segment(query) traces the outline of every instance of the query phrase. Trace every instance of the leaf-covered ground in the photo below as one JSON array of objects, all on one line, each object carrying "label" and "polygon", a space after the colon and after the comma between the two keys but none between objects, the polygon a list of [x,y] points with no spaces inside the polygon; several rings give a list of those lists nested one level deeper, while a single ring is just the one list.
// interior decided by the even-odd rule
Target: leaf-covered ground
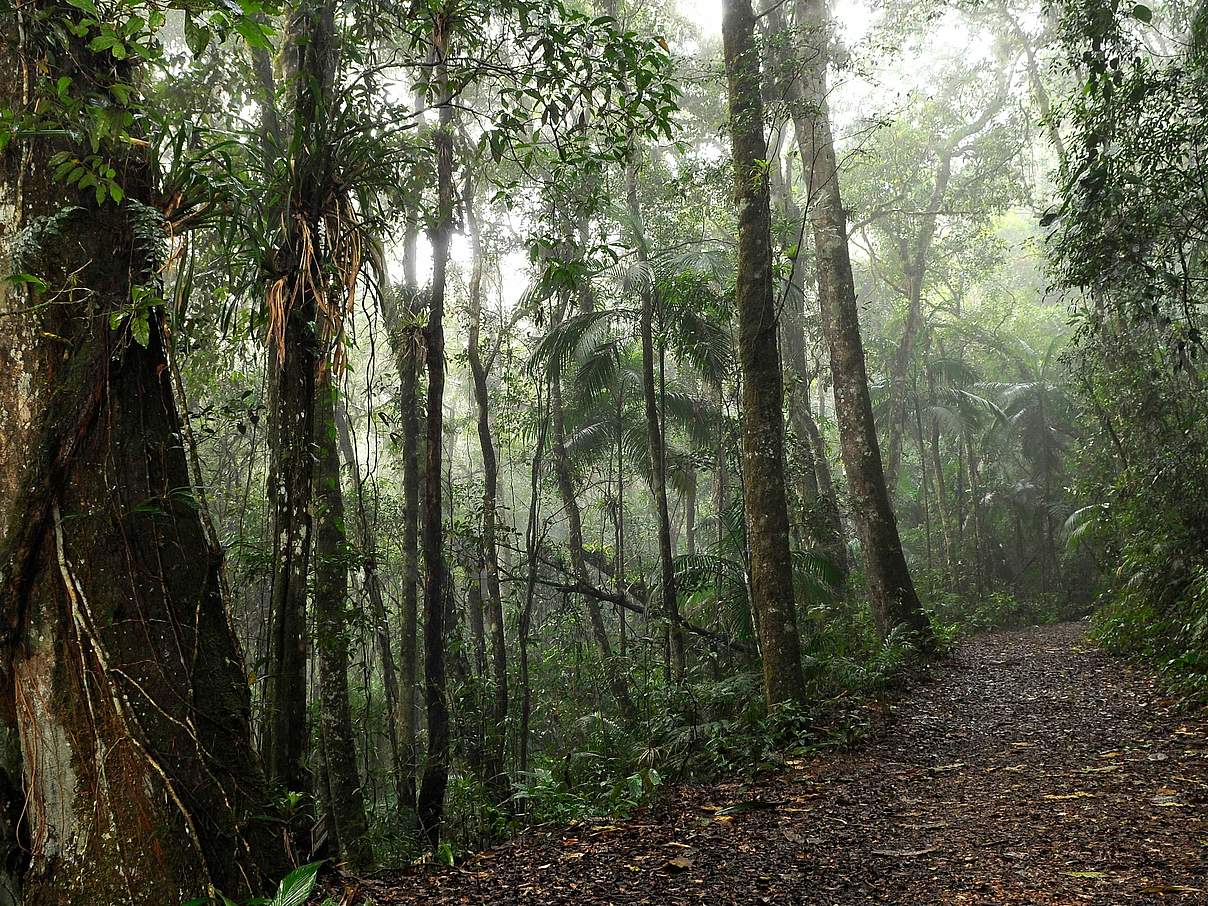
[{"label": "leaf-covered ground", "polygon": [[1180,712],[1146,673],[1105,657],[1084,641],[1085,623],[989,634],[968,641],[923,684],[897,701],[879,736],[855,751],[790,762],[788,771],[762,780],[679,787],[627,819],[534,830],[449,870],[432,867],[362,879],[336,876],[328,889],[341,904],[580,903],[584,904],[743,903],[1208,903],[1208,724],[1203,713]]}]

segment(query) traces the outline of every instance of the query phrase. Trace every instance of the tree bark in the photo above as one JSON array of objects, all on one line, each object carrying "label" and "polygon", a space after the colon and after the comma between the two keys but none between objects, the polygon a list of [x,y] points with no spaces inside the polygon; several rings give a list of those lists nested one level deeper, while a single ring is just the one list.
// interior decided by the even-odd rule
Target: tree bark
[{"label": "tree bark", "polygon": [[481,352],[482,275],[483,259],[482,241],[473,192],[473,182],[467,182],[466,219],[474,260],[469,293],[469,327],[467,349],[477,410],[477,429],[484,476],[481,535],[487,597],[485,610],[490,636],[490,653],[493,689],[492,707],[488,725],[487,764],[488,782],[498,802],[506,793],[505,755],[508,706],[507,657],[496,530],[498,518],[498,460],[490,423],[490,401],[488,385],[489,362],[484,362]]},{"label": "tree bark", "polygon": [[320,238],[326,201],[315,130],[329,100],[334,80],[336,54],[334,10],[328,0],[301,0],[291,11],[287,26],[286,69],[292,102],[291,183],[287,211],[281,213],[285,232],[269,263],[270,430],[271,459],[269,497],[273,508],[273,575],[270,612],[271,623],[263,747],[268,778],[292,791],[309,791],[310,781],[305,763],[308,740],[306,713],[308,647],[306,617],[315,452],[314,412],[320,345],[316,324],[319,310],[316,295],[329,281],[329,265]]},{"label": "tree bark", "polygon": [[413,322],[421,308],[415,262],[415,223],[412,219],[408,224],[404,240],[404,283],[400,299],[387,292],[382,294],[381,309],[400,382],[399,396],[403,497],[402,518],[401,635],[400,654],[402,675],[398,716],[402,770],[396,781],[400,810],[413,815],[416,809],[416,777],[418,770],[418,711],[416,704],[418,681],[418,591],[419,585],[418,552],[419,530],[419,442],[417,330]]},{"label": "tree bark", "polygon": [[[825,0],[799,0],[797,11],[805,45],[804,53],[781,56],[776,70],[791,111],[803,160],[809,162],[810,218],[816,253],[823,327],[828,343],[842,456],[848,479],[852,510],[864,552],[870,603],[878,630],[884,635],[900,624],[917,634],[922,645],[930,646],[930,625],[919,601],[903,553],[885,479],[870,400],[854,283],[848,249],[846,213],[842,205],[836,158],[829,120],[826,74],[829,59]],[[781,8],[772,6],[768,16],[775,34],[787,35]]]},{"label": "tree bark", "polygon": [[347,579],[348,552],[335,411],[337,403],[329,364],[322,367],[317,390],[316,433],[319,450],[316,503],[317,507],[314,592],[319,674],[320,718],[319,723],[331,834],[336,852],[357,867],[367,866],[373,858],[366,836],[368,827],[361,783],[357,771],[353,728],[349,706],[347,674],[349,661]]},{"label": "tree bark", "polygon": [[518,751],[518,768],[521,775],[527,774],[529,764],[529,744],[532,698],[529,671],[529,646],[531,622],[537,583],[541,536],[538,524],[540,509],[540,482],[549,421],[548,404],[543,400],[542,387],[538,383],[536,405],[538,415],[537,436],[530,471],[530,498],[526,528],[526,549],[527,571],[524,602],[521,609],[518,628],[519,658],[519,679],[522,697]]},{"label": "tree bark", "polygon": [[657,300],[655,278],[648,259],[644,226],[637,185],[636,150],[631,144],[626,161],[626,203],[633,227],[635,251],[639,266],[647,270],[642,280],[639,328],[642,357],[642,389],[652,480],[651,486],[656,505],[663,610],[668,620],[668,639],[673,677],[677,683],[682,681],[685,670],[685,654],[684,635],[680,620],[666,482],[666,448],[663,427],[660,420],[658,386],[656,382],[653,322]]},{"label": "tree bark", "polygon": [[773,298],[769,195],[767,175],[761,164],[767,153],[763,132],[763,106],[760,91],[760,67],[754,39],[755,18],[749,0],[725,0],[722,27],[739,230],[738,242],[737,307],[739,327],[739,354],[742,382],[742,433],[744,500],[750,556],[750,580],[753,609],[758,616],[766,695],[769,705],[804,701],[805,689],[796,619],[789,541],[789,526],[784,477],[783,399],[776,312]]},{"label": "tree bark", "polygon": [[397,667],[381,578],[377,566],[378,548],[376,534],[366,511],[364,485],[344,406],[337,405],[333,413],[341,456],[352,477],[357,509],[357,533],[361,556],[361,569],[379,655],[381,659],[387,730],[396,799],[401,803],[405,797],[401,784],[407,772],[402,743],[405,734],[401,726],[402,710]]},{"label": "tree bark", "polygon": [[[155,243],[146,242],[147,230],[165,227],[155,213],[149,162],[139,149],[122,149],[114,162],[128,201],[103,203],[51,179],[48,158],[58,150],[86,156],[88,147],[19,133],[0,161],[0,263],[4,273],[33,273],[46,287],[0,282],[0,557],[0,723],[21,742],[21,766],[6,759],[6,816],[19,772],[23,789],[23,839],[31,849],[22,895],[25,906],[68,906],[112,902],[159,906],[221,890],[240,898],[265,890],[288,865],[282,830],[252,745],[247,677],[219,585],[220,550],[207,538],[193,498],[157,303],[130,311],[135,285],[159,292]],[[88,69],[92,54],[51,56],[52,40],[43,30],[63,6],[40,1],[0,11],[0,108],[32,114],[37,84],[54,84],[71,58],[73,77],[96,87],[138,79],[125,65]]]},{"label": "tree bark", "polygon": [[445,660],[444,586],[447,580],[443,552],[441,474],[442,470],[443,416],[445,373],[443,320],[454,203],[452,109],[445,66],[449,22],[440,14],[435,23],[436,72],[440,94],[439,125],[433,136],[436,161],[438,198],[436,223],[431,233],[433,273],[425,340],[427,376],[425,474],[423,505],[424,621],[425,687],[428,724],[428,746],[417,804],[420,829],[426,841],[435,848],[439,840],[449,768],[449,712]]}]

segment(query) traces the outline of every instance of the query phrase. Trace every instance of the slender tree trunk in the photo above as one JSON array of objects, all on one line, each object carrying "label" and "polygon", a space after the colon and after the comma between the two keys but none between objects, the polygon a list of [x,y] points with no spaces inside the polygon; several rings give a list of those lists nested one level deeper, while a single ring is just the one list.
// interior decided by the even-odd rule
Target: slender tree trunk
[{"label": "slender tree trunk", "polygon": [[366,511],[364,487],[346,413],[342,406],[335,406],[334,418],[341,455],[352,476],[357,508],[357,533],[362,556],[361,565],[364,584],[374,628],[374,635],[382,665],[383,686],[386,710],[387,736],[390,747],[391,764],[397,802],[405,801],[401,783],[407,772],[402,747],[401,708],[398,672],[393,645],[390,622],[386,607],[381,578],[377,568],[378,548],[376,534]]},{"label": "slender tree trunk", "polygon": [[687,475],[687,487],[684,497],[684,521],[685,553],[690,557],[696,554],[696,544],[695,540],[697,515],[697,473],[695,468],[690,466]]},{"label": "slender tree trunk", "polygon": [[[805,314],[806,294],[803,254],[805,220],[793,197],[791,160],[786,160],[784,175],[778,165],[770,168],[773,205],[779,206],[791,231],[785,241],[795,246],[790,273],[777,307],[788,312],[780,321],[784,359],[791,380],[788,392],[790,421],[797,443],[797,452],[803,467],[798,489],[802,509],[801,519],[809,534],[811,543],[823,551],[845,577],[848,571],[846,542],[825,443],[811,410],[810,385],[813,377],[806,358]],[[771,96],[776,97],[775,80],[769,79],[767,85]],[[785,141],[783,130],[779,141]],[[775,160],[781,158],[779,148]]]},{"label": "slender tree trunk", "polygon": [[934,555],[933,532],[930,501],[931,491],[927,467],[927,452],[920,406],[918,396],[916,391],[914,402],[915,439],[917,443],[920,465],[920,495],[924,519],[928,573],[934,572]]},{"label": "slender tree trunk", "polygon": [[[847,239],[846,215],[839,190],[837,163],[829,121],[826,70],[829,60],[825,0],[798,0],[798,21],[804,32],[804,49],[791,68],[784,57],[779,61],[778,72],[790,104],[803,161],[812,161],[809,177],[811,210],[823,327],[828,342],[843,462],[847,473],[853,516],[858,528],[865,557],[869,597],[877,627],[883,635],[898,625],[905,625],[919,636],[923,645],[930,646],[930,625],[920,605],[904,556],[882,466],[870,397]],[[785,34],[783,14],[778,6],[768,12],[774,33]]]},{"label": "slender tree trunk", "polygon": [[373,859],[366,835],[368,828],[361,783],[357,773],[355,743],[349,704],[347,675],[349,658],[347,580],[348,553],[335,412],[337,403],[329,365],[322,366],[317,390],[316,435],[319,452],[316,501],[315,579],[314,584],[316,635],[319,662],[320,738],[335,852],[356,866],[367,866]]},{"label": "slender tree trunk", "polygon": [[952,536],[951,517],[943,465],[940,435],[937,422],[933,419],[931,428],[930,461],[937,502],[937,514],[939,518],[941,530],[942,558],[949,580],[950,587],[955,590],[958,586],[957,567],[953,554],[955,548]]},{"label": "slender tree trunk", "polygon": [[982,495],[980,487],[979,467],[970,433],[966,429],[964,433],[965,447],[968,459],[968,464],[971,516],[973,531],[975,588],[980,593],[985,592],[987,579],[985,534],[983,524],[983,516]]},{"label": "slender tree trunk", "polygon": [[[656,505],[663,610],[668,620],[669,646],[673,678],[677,682],[682,681],[685,670],[685,652],[684,635],[679,612],[666,481],[666,448],[663,427],[660,421],[658,386],[656,382],[653,322],[657,302],[654,275],[650,272],[642,282],[640,321],[639,325],[642,356],[642,383],[644,410],[651,463],[652,489]],[[631,145],[626,162],[626,202],[633,229],[635,250],[640,267],[649,269],[646,241],[637,183],[636,149]]]},{"label": "slender tree trunk", "polygon": [[901,460],[901,453],[907,418],[907,385],[916,342],[922,326],[922,289],[926,250],[919,249],[920,259],[906,262],[907,276],[907,315],[902,335],[891,364],[889,383],[889,409],[885,472],[891,501],[896,490]]},{"label": "slender tree trunk", "polygon": [[798,449],[802,464],[800,490],[803,506],[802,518],[809,530],[812,543],[827,555],[843,576],[848,573],[847,546],[824,440],[812,413],[810,401],[810,377],[805,355],[805,338],[799,315],[792,315],[781,322],[788,362],[794,378],[789,398],[789,418],[798,442]]},{"label": "slender tree trunk", "polygon": [[[402,510],[401,643],[400,648],[401,680],[399,722],[403,768],[396,780],[400,810],[413,819],[417,810],[417,777],[419,765],[418,734],[418,628],[420,485],[419,450],[420,426],[418,385],[419,351],[422,333],[416,321],[427,305],[419,285],[417,261],[419,214],[417,206],[405,212],[402,246],[403,282],[400,292],[384,291],[380,294],[381,313],[399,380],[398,400],[401,429],[402,489]],[[424,96],[417,91],[413,106],[417,113],[424,109]]]},{"label": "slender tree trunk", "polygon": [[529,646],[531,622],[535,598],[541,538],[538,522],[540,510],[540,476],[542,471],[549,417],[548,405],[543,405],[541,388],[538,384],[537,393],[538,426],[536,443],[532,459],[530,483],[530,499],[526,529],[527,573],[524,602],[521,610],[518,627],[519,645],[519,679],[522,696],[517,768],[522,776],[528,772],[532,698],[529,671]]},{"label": "slender tree trunk", "polygon": [[[0,589],[0,722],[31,760],[5,762],[7,807],[21,774],[23,838],[31,849],[22,895],[25,906],[96,903],[160,906],[220,890],[239,898],[261,892],[288,865],[282,830],[252,746],[247,676],[220,589],[221,550],[206,535],[193,498],[157,306],[141,311],[137,327],[128,315],[135,285],[160,292],[143,212],[153,203],[149,164],[140,149],[119,150],[115,164],[129,203],[96,205],[94,199],[51,179],[48,158],[59,150],[86,156],[88,147],[18,132],[0,167],[0,268],[38,276],[46,287],[2,281],[0,294]],[[0,106],[20,116],[34,113],[33,87],[67,75],[43,28],[62,11],[56,3],[34,2],[0,10]],[[138,81],[124,63],[91,69],[92,54],[72,59],[71,76],[97,87]]]},{"label": "slender tree trunk", "polygon": [[412,323],[421,307],[415,264],[415,227],[413,220],[408,225],[404,241],[405,280],[400,299],[388,293],[382,293],[382,312],[400,381],[399,402],[401,429],[401,453],[403,472],[401,611],[401,686],[398,718],[402,769],[396,781],[400,807],[404,813],[414,815],[416,810],[416,777],[418,770],[418,726],[417,691],[418,685],[418,592],[419,488],[420,484],[419,451],[420,420],[418,412],[418,331]]},{"label": "slender tree trunk", "polygon": [[472,181],[467,183],[466,218],[474,259],[469,296],[469,327],[467,348],[477,412],[477,429],[484,476],[481,536],[487,596],[486,617],[489,626],[493,690],[492,709],[488,723],[487,764],[488,782],[497,800],[502,800],[506,790],[505,755],[508,708],[507,661],[496,530],[498,519],[498,460],[490,423],[490,402],[488,386],[488,366],[483,360],[480,349],[483,252]]},{"label": "slender tree trunk", "polygon": [[485,679],[487,668],[485,613],[483,594],[483,560],[480,539],[471,538],[465,546],[462,557],[462,563],[466,576],[466,608],[474,657],[474,675]]},{"label": "slender tree trunk", "polygon": [[[552,432],[551,453],[560,496],[567,519],[568,541],[572,568],[577,581],[584,590],[592,586],[585,559],[581,515],[570,462],[565,445],[565,423],[559,377],[551,376],[549,395]],[[613,668],[612,648],[603,619],[601,603],[594,597],[585,593],[583,597],[587,608],[593,637],[600,652],[604,675],[611,694],[625,718],[632,718],[635,713],[626,678],[622,672]]]},{"label": "slender tree trunk", "polygon": [[442,14],[437,20],[436,69],[441,99],[439,126],[433,137],[436,154],[438,199],[436,225],[432,232],[433,275],[426,338],[427,393],[426,448],[423,519],[425,689],[428,721],[428,748],[417,804],[420,827],[426,841],[435,848],[439,840],[449,768],[449,713],[445,665],[444,586],[447,581],[443,553],[441,474],[442,470],[443,416],[445,374],[443,317],[454,202],[452,109],[444,63],[449,23]]},{"label": "slender tree trunk", "polygon": [[805,695],[790,562],[789,527],[784,479],[783,400],[776,312],[773,300],[770,213],[767,179],[759,164],[767,155],[763,132],[763,107],[760,92],[760,67],[754,39],[755,20],[749,0],[726,0],[723,15],[723,41],[729,100],[729,122],[733,151],[736,202],[739,216],[739,257],[736,294],[739,326],[739,357],[742,377],[743,475],[753,610],[758,616],[766,695],[770,706],[787,701],[803,702]]}]

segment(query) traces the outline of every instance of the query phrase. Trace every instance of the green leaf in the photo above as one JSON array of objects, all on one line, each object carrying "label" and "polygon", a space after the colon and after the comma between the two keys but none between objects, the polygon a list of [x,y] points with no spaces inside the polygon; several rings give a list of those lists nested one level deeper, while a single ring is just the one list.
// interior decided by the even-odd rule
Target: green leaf
[{"label": "green leaf", "polygon": [[140,311],[131,319],[131,332],[137,343],[145,349],[148,345],[150,328],[148,312],[144,311]]},{"label": "green leaf", "polygon": [[212,38],[212,33],[208,26],[200,23],[191,15],[186,18],[184,29],[186,44],[191,53],[196,57],[200,56],[207,48]]},{"label": "green leaf", "polygon": [[322,864],[322,861],[306,864],[292,871],[281,881],[276,895],[272,901],[272,906],[303,906],[309,898],[316,884],[318,870]]},{"label": "green leaf", "polygon": [[249,47],[255,49],[268,49],[270,46],[268,29],[253,20],[244,17],[237,20],[234,24],[235,31],[241,36]]},{"label": "green leaf", "polygon": [[32,285],[37,291],[42,292],[47,289],[47,285],[44,280],[34,275],[25,273],[14,274],[9,275],[7,279],[10,283]]},{"label": "green leaf", "polygon": [[95,52],[100,52],[111,48],[119,42],[116,36],[112,34],[101,34],[92,39],[87,46],[89,50]]}]

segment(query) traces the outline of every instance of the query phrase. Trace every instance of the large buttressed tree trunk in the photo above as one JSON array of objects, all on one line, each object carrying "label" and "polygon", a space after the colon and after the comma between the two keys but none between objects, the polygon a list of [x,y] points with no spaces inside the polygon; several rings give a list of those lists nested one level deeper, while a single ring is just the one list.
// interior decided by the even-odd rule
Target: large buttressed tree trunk
[{"label": "large buttressed tree trunk", "polygon": [[[846,214],[843,208],[827,102],[826,69],[829,60],[825,0],[799,0],[797,21],[801,31],[802,52],[783,55],[777,69],[791,107],[803,159],[813,163],[809,177],[812,227],[814,236],[823,327],[829,347],[842,457],[849,483],[851,506],[863,547],[870,602],[879,631],[884,634],[901,624],[918,633],[925,645],[930,641],[930,625],[917,597],[901,545],[885,479],[871,405],[848,244]],[[771,8],[770,21],[781,42],[785,40],[784,18],[778,6]]]},{"label": "large buttressed tree trunk", "polygon": [[[158,242],[148,238],[165,227],[154,208],[149,165],[136,148],[113,162],[127,199],[120,205],[51,181],[48,157],[57,150],[86,156],[88,149],[20,137],[0,154],[0,268],[36,276],[42,284],[0,283],[0,413],[0,700],[3,722],[18,732],[23,758],[23,839],[29,848],[25,904],[173,904],[220,889],[236,898],[263,891],[287,867],[284,843],[251,742],[248,683],[219,587],[220,553],[207,538],[193,499],[157,308],[149,304],[131,315],[136,286],[157,290]],[[77,85],[101,86],[133,77],[79,49],[68,66],[48,27],[67,5],[40,1],[0,12],[0,107],[28,112],[36,86],[70,72]]]},{"label": "large buttressed tree trunk", "polygon": [[768,150],[764,139],[759,60],[754,41],[755,20],[749,0],[726,0],[723,16],[723,37],[739,228],[739,256],[736,294],[739,325],[739,355],[742,379],[742,433],[744,496],[750,560],[750,584],[753,604],[758,620],[768,704],[803,700],[805,694],[790,561],[789,528],[784,475],[783,391],[777,336],[777,318],[773,299],[769,193],[766,173],[760,170]]}]

